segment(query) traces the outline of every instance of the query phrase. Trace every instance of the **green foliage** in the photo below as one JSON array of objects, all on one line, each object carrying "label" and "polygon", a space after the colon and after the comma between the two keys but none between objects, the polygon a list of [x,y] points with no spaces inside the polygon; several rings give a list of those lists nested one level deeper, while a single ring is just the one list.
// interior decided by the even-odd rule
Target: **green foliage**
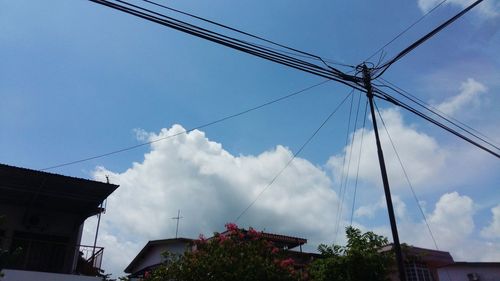
[{"label": "green foliage", "polygon": [[234,224],[226,224],[227,234],[215,234],[213,239],[206,240],[202,235],[195,243],[195,249],[179,256],[168,253],[165,256],[167,262],[151,273],[146,280],[161,281],[171,280],[182,281],[232,281],[236,280],[243,281],[264,281],[268,280],[279,281],[301,280],[300,275],[294,268],[294,261],[290,259],[285,259],[282,251],[276,248],[269,242],[261,238],[260,233],[253,230],[243,231]]},{"label": "green foliage", "polygon": [[351,227],[346,227],[346,233],[348,241],[346,246],[332,245],[333,246],[320,245],[318,249],[324,258],[315,260],[309,267],[310,280],[319,281],[387,281],[389,270],[393,262],[393,258],[391,253],[381,253],[380,249],[389,242],[386,237],[377,235],[372,232],[363,233],[358,229]]}]

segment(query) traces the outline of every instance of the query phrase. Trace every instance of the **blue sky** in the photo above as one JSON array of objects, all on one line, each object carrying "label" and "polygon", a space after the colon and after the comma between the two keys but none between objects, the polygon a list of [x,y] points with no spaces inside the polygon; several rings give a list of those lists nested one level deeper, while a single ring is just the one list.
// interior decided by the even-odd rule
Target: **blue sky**
[{"label": "blue sky", "polygon": [[[0,132],[1,163],[38,169],[119,149],[179,130],[176,124],[189,129],[321,82],[321,78],[266,61],[85,1],[0,1]],[[99,179],[106,173],[121,186],[110,202],[101,242],[111,254],[127,244],[128,259],[150,239],[172,236],[174,222],[167,219],[156,225],[143,225],[153,231],[129,231],[137,221],[152,213],[171,218],[179,208],[186,212],[183,235],[191,237],[219,230],[252,200],[279,167],[283,166],[291,152],[295,152],[350,90],[331,81],[306,93],[237,118],[204,129],[189,137],[53,170],[60,174]],[[467,257],[458,246],[466,241],[480,249],[492,243],[498,247],[500,228],[499,162],[496,158],[405,112],[379,102],[391,132],[418,194],[441,239],[454,242],[443,246],[461,259],[478,259],[479,255]],[[438,3],[431,0],[414,1],[240,1],[161,1],[166,4],[338,62],[357,65]],[[394,65],[384,74],[385,78],[486,134],[499,144],[500,36],[499,1],[488,0]],[[264,193],[241,224],[307,236],[313,249],[315,242],[331,243],[332,225],[319,220],[315,226],[314,219],[335,219],[338,208],[327,210],[319,207],[339,204],[339,182],[342,177],[341,163],[344,156],[349,106],[345,105],[306,148],[283,179]],[[386,214],[379,202],[381,194],[377,163],[367,153],[361,166],[355,222],[360,228],[377,230],[388,235]],[[400,201],[402,240],[431,247],[408,233],[423,222],[387,141],[386,143],[395,194]],[[385,49],[389,58],[462,8],[467,1],[450,0]],[[155,194],[171,190],[171,196],[155,203],[156,209],[136,212],[127,208],[137,196],[136,192]],[[200,186],[210,186],[218,196],[205,203],[205,212],[214,212],[215,219],[197,215],[191,200]],[[292,218],[284,210],[301,205],[299,193],[309,186],[318,188]],[[464,221],[460,238],[446,232],[444,225],[454,218]],[[356,161],[352,161],[344,209],[350,209]],[[126,261],[107,256],[108,271],[118,274]],[[135,203],[141,211],[154,198],[143,198]],[[309,220],[313,226],[298,224],[293,220]],[[230,175],[224,173],[235,167],[242,168]],[[119,216],[131,217],[129,221],[116,221]],[[368,126],[365,141],[372,141]],[[312,208],[315,198],[325,199]],[[344,212],[343,220],[350,221],[349,212]],[[244,177],[260,178],[258,183]],[[293,181],[294,175],[305,182]]]}]

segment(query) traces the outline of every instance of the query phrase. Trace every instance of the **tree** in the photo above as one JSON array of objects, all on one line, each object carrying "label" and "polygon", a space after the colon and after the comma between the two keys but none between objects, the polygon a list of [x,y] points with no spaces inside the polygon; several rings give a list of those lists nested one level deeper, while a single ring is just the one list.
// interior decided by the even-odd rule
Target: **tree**
[{"label": "tree", "polygon": [[240,229],[234,224],[226,224],[227,232],[223,234],[215,233],[213,238],[207,240],[201,235],[195,243],[194,249],[180,256],[167,253],[165,255],[167,262],[148,275],[147,280],[158,281],[168,280],[185,281],[232,281],[236,280],[247,281],[264,281],[268,280],[283,281],[301,280],[300,273],[294,269],[294,260],[285,258],[283,251],[273,246],[273,244],[263,239],[260,233],[251,228],[247,231]]},{"label": "tree", "polygon": [[358,229],[351,227],[346,227],[347,243],[345,246],[336,245],[328,246],[323,244],[317,247],[323,257],[314,261],[309,267],[309,273],[312,281],[317,281],[384,281],[388,280],[388,274],[394,259],[391,252],[380,252],[381,248],[389,243],[387,239],[372,232],[363,233]]}]

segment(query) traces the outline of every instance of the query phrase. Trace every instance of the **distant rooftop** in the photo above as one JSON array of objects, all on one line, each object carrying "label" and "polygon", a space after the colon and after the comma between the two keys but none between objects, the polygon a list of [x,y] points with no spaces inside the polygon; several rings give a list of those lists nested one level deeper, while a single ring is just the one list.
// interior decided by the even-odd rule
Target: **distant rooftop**
[{"label": "distant rooftop", "polygon": [[[262,236],[262,238],[271,242],[273,242],[276,247],[281,248],[285,248],[290,249],[294,248],[298,246],[301,246],[307,243],[307,239],[296,237],[283,235],[264,232],[260,232]],[[227,231],[226,231],[221,234],[226,234],[229,232]],[[244,229],[241,231],[246,232]]]},{"label": "distant rooftop", "polygon": [[171,239],[152,240],[147,242],[147,243],[143,248],[137,255],[124,270],[125,273],[133,273],[132,270],[139,264],[142,259],[144,259],[150,250],[152,248],[157,245],[166,245],[176,243],[189,244],[193,243],[194,239],[184,238],[169,238]]}]

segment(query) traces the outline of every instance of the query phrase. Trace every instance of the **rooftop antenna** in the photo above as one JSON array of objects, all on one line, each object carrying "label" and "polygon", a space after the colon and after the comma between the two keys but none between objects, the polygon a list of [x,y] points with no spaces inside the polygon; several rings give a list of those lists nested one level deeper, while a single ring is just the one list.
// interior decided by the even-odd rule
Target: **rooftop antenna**
[{"label": "rooftop antenna", "polygon": [[178,210],[178,212],[177,217],[173,217],[170,219],[174,219],[177,220],[176,227],[176,231],[175,238],[178,238],[178,233],[179,223],[180,219],[184,218],[180,216],[180,210]]}]

